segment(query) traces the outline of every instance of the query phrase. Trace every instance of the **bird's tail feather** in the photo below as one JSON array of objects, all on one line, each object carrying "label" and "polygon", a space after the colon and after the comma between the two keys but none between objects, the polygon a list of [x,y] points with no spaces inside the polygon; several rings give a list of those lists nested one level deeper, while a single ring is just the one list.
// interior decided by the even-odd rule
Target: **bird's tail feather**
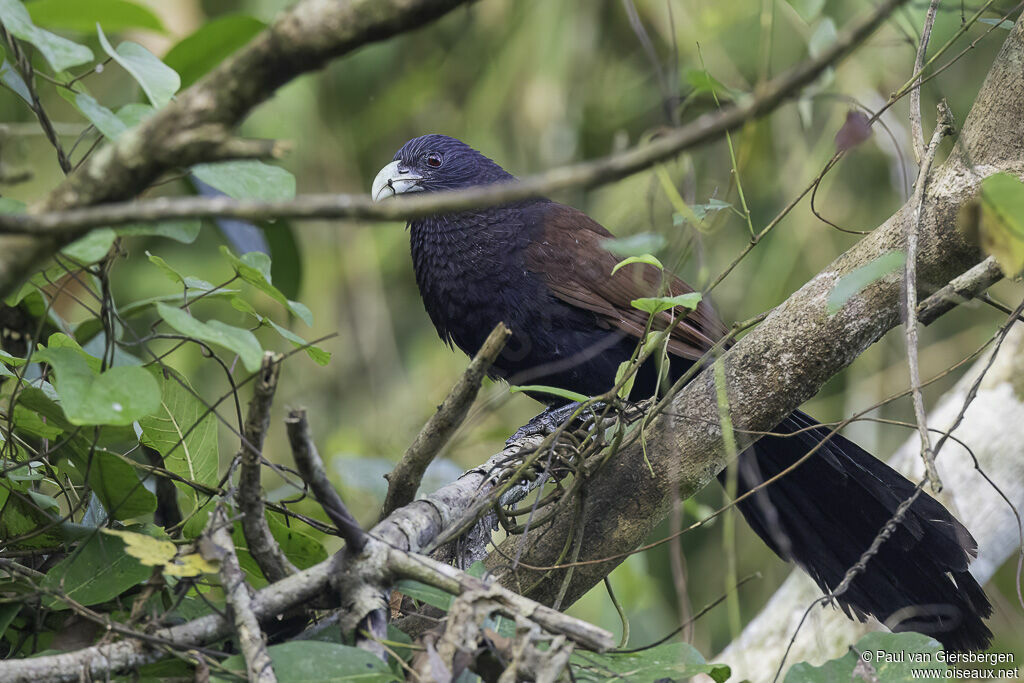
[{"label": "bird's tail feather", "polygon": [[[752,529],[779,555],[800,565],[825,592],[836,588],[915,487],[910,481],[838,433],[803,463],[737,505]],[[902,522],[837,600],[846,613],[863,620],[869,614],[896,631],[912,630],[933,636],[951,651],[984,649],[993,635],[982,619],[990,615],[993,608],[967,566],[978,550],[971,534],[942,506],[923,491],[907,511]],[[762,438],[740,456],[738,463],[738,494],[742,494],[787,469],[830,433],[802,412],[795,412],[774,431],[791,436]]]}]

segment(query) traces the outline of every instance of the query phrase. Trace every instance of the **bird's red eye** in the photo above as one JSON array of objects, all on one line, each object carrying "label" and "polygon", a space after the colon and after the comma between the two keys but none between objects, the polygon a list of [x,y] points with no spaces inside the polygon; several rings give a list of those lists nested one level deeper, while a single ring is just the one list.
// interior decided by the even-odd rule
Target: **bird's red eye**
[{"label": "bird's red eye", "polygon": [[437,168],[442,165],[443,159],[441,155],[437,153],[431,153],[426,156],[425,162],[428,166],[433,168]]}]

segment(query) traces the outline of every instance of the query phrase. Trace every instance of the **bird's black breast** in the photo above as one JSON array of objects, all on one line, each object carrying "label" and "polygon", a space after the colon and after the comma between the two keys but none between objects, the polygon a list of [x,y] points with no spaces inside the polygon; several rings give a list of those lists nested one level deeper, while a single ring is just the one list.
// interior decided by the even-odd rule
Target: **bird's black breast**
[{"label": "bird's black breast", "polygon": [[492,368],[492,375],[516,384],[544,384],[591,395],[602,393],[612,386],[618,364],[629,358],[636,342],[602,322],[594,313],[567,304],[553,296],[539,276],[525,266],[525,250],[538,231],[537,217],[543,215],[543,203],[538,202],[471,213],[428,218],[410,223],[412,261],[424,305],[441,338],[471,355],[477,352],[497,322],[504,322],[514,333]]}]

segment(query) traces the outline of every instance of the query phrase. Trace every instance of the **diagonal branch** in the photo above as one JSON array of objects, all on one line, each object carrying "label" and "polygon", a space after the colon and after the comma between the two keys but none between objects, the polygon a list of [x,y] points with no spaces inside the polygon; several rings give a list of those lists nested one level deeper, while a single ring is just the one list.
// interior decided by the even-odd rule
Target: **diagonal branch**
[{"label": "diagonal branch", "polygon": [[912,220],[906,225],[906,263],[904,273],[905,302],[904,307],[906,318],[904,325],[911,386],[912,401],[921,439],[921,455],[925,464],[928,481],[933,491],[937,493],[942,490],[942,483],[935,468],[934,455],[927,426],[927,420],[922,392],[918,359],[917,276],[917,267],[919,232],[925,200],[927,183],[930,179],[930,173],[940,142],[947,136],[955,133],[952,114],[944,99],[938,106],[938,121],[930,143],[919,158],[920,168],[913,198],[914,211]]},{"label": "diagonal branch", "polygon": [[462,422],[476,397],[481,383],[487,371],[504,347],[512,331],[500,322],[492,331],[459,380],[439,407],[436,413],[429,419],[393,470],[385,478],[390,482],[381,515],[385,517],[395,510],[411,502],[414,498],[426,469]]},{"label": "diagonal branch", "polygon": [[[88,205],[134,197],[168,165],[188,165],[205,160],[211,154],[209,141],[200,144],[188,137],[186,146],[175,136],[181,115],[199,116],[190,108],[220,104],[212,88],[234,84],[222,71],[236,72],[245,56],[265,43],[259,37],[244,53],[181,95],[173,104],[124,136],[87,165],[85,181],[76,175],[25,216],[0,216],[0,232],[13,235],[0,241],[0,295],[4,295],[58,247],[93,227],[188,217],[230,217],[253,220],[270,216],[293,218],[351,218],[381,220],[401,220],[441,213],[490,206],[573,188],[587,188],[621,179],[696,146],[706,144],[777,108],[863,42],[904,0],[885,0],[871,13],[845,29],[828,49],[761,86],[755,94],[735,105],[702,116],[643,145],[618,154],[554,169],[513,182],[417,197],[402,197],[376,204],[366,195],[313,195],[291,202],[238,201],[225,198],[190,198],[160,199],[92,207]],[[260,99],[239,97],[240,101],[221,105],[227,107],[254,106]],[[95,173],[105,174],[100,187],[86,181]],[[429,3],[423,0],[423,5],[454,5],[456,0]],[[313,1],[308,0],[290,11],[295,15]],[[242,113],[222,124],[235,123]],[[130,150],[132,159],[119,159]]]},{"label": "diagonal branch", "polygon": [[248,548],[266,578],[272,583],[298,571],[284,554],[271,532],[267,520],[261,486],[262,450],[266,431],[269,425],[270,411],[280,372],[281,358],[270,352],[266,352],[256,379],[243,431],[241,449],[239,453],[240,467],[238,491],[238,504],[242,517],[242,527]]}]

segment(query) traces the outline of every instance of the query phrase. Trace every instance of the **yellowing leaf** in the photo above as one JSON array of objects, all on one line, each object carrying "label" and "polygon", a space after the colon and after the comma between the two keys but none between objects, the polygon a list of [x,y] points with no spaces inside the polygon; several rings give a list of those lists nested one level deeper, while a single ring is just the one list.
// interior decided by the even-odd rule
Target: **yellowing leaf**
[{"label": "yellowing leaf", "polygon": [[189,553],[175,558],[164,566],[164,573],[169,575],[181,577],[194,577],[199,576],[205,573],[215,573],[219,570],[217,564],[210,562],[205,559],[198,553]]},{"label": "yellowing leaf", "polygon": [[102,529],[103,533],[120,537],[125,542],[125,552],[129,555],[136,558],[143,564],[150,566],[163,566],[174,559],[178,549],[172,542],[157,539],[147,535],[128,531],[112,529]]}]

